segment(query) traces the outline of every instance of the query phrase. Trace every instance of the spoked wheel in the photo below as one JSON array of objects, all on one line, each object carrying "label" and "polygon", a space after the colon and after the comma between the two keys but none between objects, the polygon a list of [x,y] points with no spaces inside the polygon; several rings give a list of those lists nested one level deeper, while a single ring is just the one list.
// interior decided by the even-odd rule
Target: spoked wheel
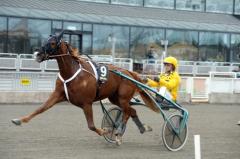
[{"label": "spoked wheel", "polygon": [[187,123],[179,132],[179,130],[181,123],[182,119],[183,121],[183,116],[178,114],[172,114],[165,122],[163,126],[162,133],[162,137],[164,144],[168,150],[173,151],[177,151],[181,149],[185,144],[187,140],[188,134],[188,128]]},{"label": "spoked wheel", "polygon": [[[107,129],[109,133],[105,135],[104,136],[105,140],[111,143],[116,143],[115,136],[116,131],[120,123],[122,122],[123,114],[121,109],[117,107],[112,107],[114,108],[110,108],[107,112],[106,114],[105,112],[102,122],[102,126],[100,127]],[[122,135],[124,134],[126,127],[126,125],[123,129],[123,133]]]}]

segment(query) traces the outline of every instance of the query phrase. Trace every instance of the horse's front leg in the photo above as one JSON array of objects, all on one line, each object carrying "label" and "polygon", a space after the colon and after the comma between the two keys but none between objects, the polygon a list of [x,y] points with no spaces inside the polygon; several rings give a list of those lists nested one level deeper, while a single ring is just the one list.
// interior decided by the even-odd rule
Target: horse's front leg
[{"label": "horse's front leg", "polygon": [[100,128],[96,128],[94,124],[93,117],[92,104],[84,104],[83,107],[82,107],[87,121],[88,127],[90,130],[94,131],[99,135],[101,136],[108,133],[107,130],[102,129]]},{"label": "horse's front leg", "polygon": [[130,116],[130,107],[129,102],[128,100],[120,99],[119,102],[120,100],[120,105],[122,109],[123,114],[122,121],[119,125],[115,133],[116,137],[115,136],[116,143],[117,145],[121,145],[122,143],[122,136],[124,132],[124,127],[126,127],[127,122]]},{"label": "horse's front leg", "polygon": [[64,94],[63,93],[59,93],[56,89],[50,96],[46,102],[40,107],[32,113],[19,119],[12,119],[12,122],[16,125],[21,125],[22,123],[26,123],[30,121],[32,118],[41,113],[42,113],[55,105],[55,104],[65,100]]}]

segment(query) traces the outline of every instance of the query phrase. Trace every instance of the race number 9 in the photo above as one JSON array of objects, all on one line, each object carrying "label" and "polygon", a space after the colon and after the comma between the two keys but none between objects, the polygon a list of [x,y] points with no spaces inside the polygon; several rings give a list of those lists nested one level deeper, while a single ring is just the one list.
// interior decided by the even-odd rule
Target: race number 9
[{"label": "race number 9", "polygon": [[100,81],[104,82],[107,81],[108,77],[108,67],[104,65],[101,65],[99,68],[99,74],[98,72]]},{"label": "race number 9", "polygon": [[107,75],[107,70],[106,66],[101,66],[100,69],[100,74],[101,72],[100,76],[102,77],[106,77]]}]

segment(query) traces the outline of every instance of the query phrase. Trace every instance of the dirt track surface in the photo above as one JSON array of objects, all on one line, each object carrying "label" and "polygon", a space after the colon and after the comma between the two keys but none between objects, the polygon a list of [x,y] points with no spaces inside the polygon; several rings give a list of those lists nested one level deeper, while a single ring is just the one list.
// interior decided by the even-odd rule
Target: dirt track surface
[{"label": "dirt track surface", "polygon": [[[189,134],[187,142],[183,149],[177,152],[170,152],[164,146],[161,138],[163,121],[161,116],[143,107],[136,107],[139,116],[143,123],[146,123],[152,126],[153,131],[142,135],[140,134],[130,118],[129,120],[125,134],[124,133],[123,143],[120,147],[107,143],[104,139],[88,129],[84,115],[82,110],[69,104],[57,105],[50,110],[38,116],[28,123],[18,127],[13,125],[10,121],[13,118],[20,117],[29,113],[36,109],[40,105],[0,105],[0,159],[109,159],[156,159],[194,159],[194,142],[193,135],[199,134],[201,138],[201,154],[204,159],[240,159],[240,126],[235,125],[240,118],[240,105],[211,105],[205,104],[183,105],[188,109],[190,114],[189,124]],[[100,106],[96,104],[94,106],[94,117],[96,126],[100,128],[103,115]]]}]

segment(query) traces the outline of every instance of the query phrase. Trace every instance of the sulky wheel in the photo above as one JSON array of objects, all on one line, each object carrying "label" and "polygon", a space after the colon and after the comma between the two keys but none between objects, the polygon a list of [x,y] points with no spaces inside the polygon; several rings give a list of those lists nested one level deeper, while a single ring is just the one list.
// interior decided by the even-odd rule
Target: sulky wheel
[{"label": "sulky wheel", "polygon": [[162,137],[164,144],[168,150],[173,151],[177,151],[181,149],[185,144],[187,140],[188,134],[188,127],[186,123],[181,130],[180,132],[179,130],[180,126],[182,119],[183,121],[183,116],[178,114],[174,114],[170,116],[169,116],[168,120],[165,120],[165,122],[163,126],[162,133]]},{"label": "sulky wheel", "polygon": [[[121,109],[117,107],[112,107],[114,108],[110,108],[107,112],[108,113],[105,113],[103,118],[101,127],[104,129],[107,129],[109,133],[105,135],[104,136],[105,140],[111,143],[116,143],[115,138],[115,133],[119,125],[122,121],[123,114]],[[123,133],[122,135],[124,134],[126,127],[126,125],[123,129]]]}]

